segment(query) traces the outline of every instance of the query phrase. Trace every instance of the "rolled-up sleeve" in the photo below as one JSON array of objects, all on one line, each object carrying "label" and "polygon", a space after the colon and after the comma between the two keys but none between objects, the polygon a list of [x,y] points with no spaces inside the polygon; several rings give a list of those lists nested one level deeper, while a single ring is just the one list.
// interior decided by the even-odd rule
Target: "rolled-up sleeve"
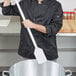
[{"label": "rolled-up sleeve", "polygon": [[[19,16],[20,14],[19,13],[19,9],[18,11],[17,5],[11,5],[11,4],[8,6],[3,6],[3,3],[1,4],[2,10],[3,15],[12,15]],[[21,6],[22,2],[21,0],[20,4]]]},{"label": "rolled-up sleeve", "polygon": [[62,26],[63,16],[63,12],[61,4],[59,4],[56,10],[54,15],[53,16],[52,20],[51,20],[49,25],[45,26],[46,27],[46,31],[49,37],[51,35],[56,35],[58,33]]}]

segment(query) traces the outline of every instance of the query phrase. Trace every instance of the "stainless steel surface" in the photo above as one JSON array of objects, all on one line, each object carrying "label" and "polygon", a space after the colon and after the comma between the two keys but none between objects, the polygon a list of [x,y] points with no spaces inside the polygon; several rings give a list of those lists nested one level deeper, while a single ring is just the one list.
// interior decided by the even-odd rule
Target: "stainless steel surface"
[{"label": "stainless steel surface", "polygon": [[[65,67],[66,70],[69,69],[72,71],[72,76],[76,76],[76,67]],[[2,72],[3,70],[7,70],[8,71],[10,67],[11,66],[6,67],[8,66],[1,66],[0,69],[0,76],[2,76]],[[73,71],[73,69],[74,69],[74,70]]]},{"label": "stainless steel surface", "polygon": [[10,22],[8,26],[6,27],[1,27],[0,25],[0,36],[19,36],[21,27],[20,21],[20,17],[18,16],[1,16],[0,14],[0,20],[6,20],[10,19]]},{"label": "stainless steel surface", "polygon": [[0,27],[7,26],[8,26],[11,20],[11,16],[1,16],[0,14]]},{"label": "stainless steel surface", "polygon": [[[65,70],[63,66],[57,63],[52,61],[48,61],[48,62],[42,64],[38,64],[36,60],[24,60],[26,61],[22,61],[15,64],[9,69],[9,72],[10,76],[65,76]],[[69,74],[69,76],[70,76],[70,75]]]}]

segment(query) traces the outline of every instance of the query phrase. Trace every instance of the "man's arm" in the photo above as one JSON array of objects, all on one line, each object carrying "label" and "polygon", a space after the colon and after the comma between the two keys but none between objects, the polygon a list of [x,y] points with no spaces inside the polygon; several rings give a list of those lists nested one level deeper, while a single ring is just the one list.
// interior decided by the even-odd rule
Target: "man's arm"
[{"label": "man's arm", "polygon": [[29,28],[28,27],[32,29],[34,29],[43,33],[47,34],[46,29],[46,27],[42,25],[34,23],[28,19],[22,22],[23,23],[25,28]]},{"label": "man's arm", "polygon": [[29,20],[26,20],[21,23],[23,23],[25,28],[29,28],[28,27],[36,30],[41,32],[45,34],[52,35],[56,35],[57,33],[60,29],[62,25],[63,15],[63,11],[61,5],[59,3],[57,10],[56,10],[52,20],[49,25],[43,26],[45,25],[36,24]]},{"label": "man's arm", "polygon": [[[19,11],[17,7],[17,5],[11,5],[10,0],[4,0],[4,1],[1,5],[2,9],[2,13],[5,15],[12,15],[19,16],[20,15]],[[22,1],[20,1],[19,4],[22,5]]]},{"label": "man's arm", "polygon": [[58,33],[62,26],[63,20],[63,12],[62,7],[60,3],[59,2],[56,10],[55,10],[52,20],[49,25],[46,25],[46,30],[48,34],[48,36],[52,35],[56,35]]},{"label": "man's arm", "polygon": [[46,27],[42,25],[36,24],[35,24],[33,28],[36,30],[41,32],[47,34],[46,29]]}]

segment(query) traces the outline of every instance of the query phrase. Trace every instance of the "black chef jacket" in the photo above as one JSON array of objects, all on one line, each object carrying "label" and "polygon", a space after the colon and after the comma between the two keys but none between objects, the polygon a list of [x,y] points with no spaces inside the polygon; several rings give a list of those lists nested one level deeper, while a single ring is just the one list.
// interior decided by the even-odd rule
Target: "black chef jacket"
[{"label": "black chef jacket", "polygon": [[[32,32],[34,36],[38,46],[43,49],[46,56],[48,60],[52,60],[57,58],[58,56],[57,50],[56,39],[56,35],[60,29],[62,25],[62,21],[63,13],[62,8],[60,3],[55,0],[45,0],[41,3],[43,4],[38,4],[37,0],[24,0],[20,1],[20,4],[26,18],[26,19],[30,19],[31,21],[35,23],[40,24],[46,27],[47,34],[45,34],[34,29],[31,29]],[[20,55],[26,58],[35,59],[34,52],[34,47],[32,42],[30,38],[26,28],[25,28],[22,23],[21,26],[22,24],[21,28],[20,39],[19,52],[18,50],[19,55]],[[17,6],[15,5],[11,5],[4,7],[2,5],[2,11],[4,15],[16,15],[20,16],[21,22],[22,20],[22,19],[18,10]]]}]

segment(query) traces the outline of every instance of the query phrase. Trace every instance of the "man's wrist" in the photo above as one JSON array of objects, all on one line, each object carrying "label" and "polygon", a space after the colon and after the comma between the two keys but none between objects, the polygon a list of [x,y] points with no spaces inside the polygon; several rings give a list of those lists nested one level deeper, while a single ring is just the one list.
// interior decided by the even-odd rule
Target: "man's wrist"
[{"label": "man's wrist", "polygon": [[37,24],[33,23],[32,28],[35,29],[36,29]]}]

